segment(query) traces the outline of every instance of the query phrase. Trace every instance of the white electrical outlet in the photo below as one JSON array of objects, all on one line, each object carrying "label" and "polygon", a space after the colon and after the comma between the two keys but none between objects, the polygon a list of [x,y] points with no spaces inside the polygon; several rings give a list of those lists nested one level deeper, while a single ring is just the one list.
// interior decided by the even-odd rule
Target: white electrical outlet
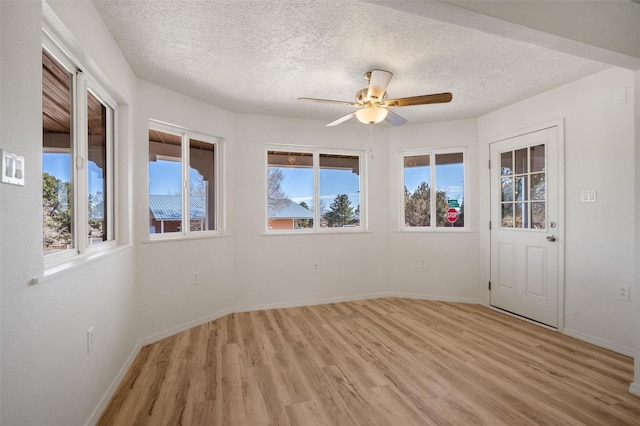
[{"label": "white electrical outlet", "polygon": [[422,269],[426,269],[427,267],[426,263],[426,259],[422,258],[424,259],[420,259],[420,268]]},{"label": "white electrical outlet", "polygon": [[619,284],[617,293],[617,297],[619,300],[630,301],[630,286],[620,285]]},{"label": "white electrical outlet", "polygon": [[93,326],[87,330],[87,354],[90,355],[93,353],[94,347],[94,335],[95,327]]},{"label": "white electrical outlet", "polygon": [[627,285],[619,285],[618,288],[618,299],[627,301],[631,300],[631,296],[630,291],[631,293],[631,289],[632,288]]},{"label": "white electrical outlet", "polygon": [[200,277],[199,272],[193,272],[192,275],[192,283],[193,285],[197,285],[200,284]]},{"label": "white electrical outlet", "polygon": [[314,272],[318,272],[319,270],[319,261],[314,261],[313,264],[313,270]]}]

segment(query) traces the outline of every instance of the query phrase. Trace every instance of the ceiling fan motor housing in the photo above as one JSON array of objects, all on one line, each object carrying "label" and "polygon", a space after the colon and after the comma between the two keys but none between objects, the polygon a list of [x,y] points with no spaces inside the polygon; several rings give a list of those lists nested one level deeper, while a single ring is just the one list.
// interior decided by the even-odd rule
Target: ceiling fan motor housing
[{"label": "ceiling fan motor housing", "polygon": [[384,102],[387,98],[387,92],[385,91],[381,99],[370,99],[368,96],[368,91],[369,91],[368,87],[366,87],[358,91],[355,98],[357,103],[360,105],[364,105],[368,103],[380,103]]}]

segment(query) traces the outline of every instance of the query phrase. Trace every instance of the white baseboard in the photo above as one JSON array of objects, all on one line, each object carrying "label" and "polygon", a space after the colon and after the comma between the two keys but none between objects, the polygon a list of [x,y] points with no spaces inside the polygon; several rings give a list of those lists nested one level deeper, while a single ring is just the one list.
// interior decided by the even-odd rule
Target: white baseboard
[{"label": "white baseboard", "polygon": [[395,292],[384,297],[394,297],[411,299],[424,300],[446,302],[458,303],[475,304],[484,304],[480,299],[465,298],[457,297],[446,297],[440,296],[419,294],[407,293],[399,293]]},{"label": "white baseboard", "polygon": [[332,298],[315,299],[303,301],[297,301],[260,305],[248,305],[235,308],[235,312],[247,312],[274,309],[282,309],[326,304],[375,299],[392,297],[401,298],[436,301],[464,303],[481,304],[480,300],[475,299],[451,297],[446,297],[418,294],[391,292],[384,292],[365,295],[360,295]]},{"label": "white baseboard", "polygon": [[353,301],[374,299],[386,297],[395,297],[389,293],[375,293],[377,294],[347,296],[343,297],[315,299],[299,301],[284,302],[260,305],[249,305],[236,307],[234,311],[237,312],[248,312],[275,309],[282,309],[299,307],[320,305],[324,304],[337,303]]},{"label": "white baseboard", "polygon": [[629,357],[634,357],[634,349],[621,346],[613,343],[606,340],[591,336],[587,334],[574,330],[565,327],[562,331],[562,333],[575,338],[595,345]]},{"label": "white baseboard", "polygon": [[233,308],[220,311],[183,324],[177,327],[169,329],[163,332],[146,337],[141,340],[141,346],[145,346],[156,342],[190,329],[210,322],[235,312]]},{"label": "white baseboard", "polygon": [[635,383],[635,382],[630,385],[629,392],[635,395],[640,396],[640,383]]},{"label": "white baseboard", "polygon": [[85,424],[85,426],[92,426],[96,424],[123,380],[139,353],[142,346],[141,342],[139,340],[127,358],[124,364],[112,382]]}]

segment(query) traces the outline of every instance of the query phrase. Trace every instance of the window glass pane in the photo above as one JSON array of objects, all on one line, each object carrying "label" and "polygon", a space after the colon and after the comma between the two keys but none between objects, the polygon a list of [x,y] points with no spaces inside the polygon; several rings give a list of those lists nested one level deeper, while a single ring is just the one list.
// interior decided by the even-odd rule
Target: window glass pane
[{"label": "window glass pane", "polygon": [[527,203],[516,203],[515,206],[515,219],[514,217],[515,222],[514,224],[516,228],[528,228],[528,220]]},{"label": "window glass pane", "polygon": [[360,223],[360,165],[359,156],[342,155],[320,154],[319,159],[319,190],[322,216],[321,227],[358,227]]},{"label": "window glass pane", "polygon": [[520,201],[527,200],[527,196],[526,192],[527,190],[525,182],[526,182],[526,177],[522,176],[523,177],[516,177],[515,180],[515,200]]},{"label": "window glass pane", "polygon": [[545,173],[537,173],[531,175],[530,179],[531,187],[530,189],[531,193],[531,200],[545,200],[546,198]]},{"label": "window glass pane", "polygon": [[513,177],[505,177],[501,179],[501,201],[513,201],[514,193],[514,181]]},{"label": "window glass pane", "polygon": [[527,154],[528,148],[524,148],[515,151],[515,173],[520,174],[527,173],[528,169],[528,165]]},{"label": "window glass pane", "polygon": [[98,244],[108,239],[107,228],[108,224],[107,205],[107,115],[107,108],[89,91],[87,95],[88,107],[88,162],[87,167],[88,187],[88,245]]},{"label": "window glass pane", "polygon": [[314,186],[313,155],[309,153],[304,153],[273,151],[268,151],[267,181],[268,229],[298,229],[313,228],[314,207]]},{"label": "window glass pane", "polygon": [[513,151],[509,151],[501,154],[501,175],[505,176],[506,175],[512,175],[513,173]]},{"label": "window glass pane", "polygon": [[200,231],[215,230],[215,170],[215,164],[214,160],[215,152],[215,145],[211,143],[190,139],[190,144],[189,193],[190,231]]},{"label": "window glass pane", "polygon": [[546,211],[544,202],[531,202],[532,218],[532,222],[531,226],[535,229],[546,229]]},{"label": "window glass pane", "polygon": [[506,204],[502,204],[501,218],[502,216],[501,226],[504,227],[512,228],[514,226],[513,209],[513,204],[511,203],[504,203]]},{"label": "window glass pane", "polygon": [[405,226],[412,227],[431,226],[430,203],[430,190],[431,186],[430,165],[430,155],[404,156],[404,214]]},{"label": "window glass pane", "polygon": [[43,138],[42,161],[43,196],[43,254],[46,255],[74,248],[73,227],[73,205],[72,201],[73,181],[72,159],[73,155],[72,118],[72,91],[73,79],[72,75],[54,59],[43,51],[42,59],[43,63]]},{"label": "window glass pane", "polygon": [[151,129],[149,129],[149,161],[148,165],[149,179],[149,212],[150,216],[149,227],[150,233],[160,233],[181,232],[182,222],[182,171],[181,162],[182,158],[181,147],[181,136]]},{"label": "window glass pane", "polygon": [[539,146],[534,146],[530,148],[531,165],[530,169],[531,173],[540,172],[545,171],[545,145],[537,145]]},{"label": "window glass pane", "polygon": [[[435,154],[436,206],[436,223],[437,227],[464,227],[464,164],[463,153],[453,153],[449,154]],[[449,222],[447,212],[450,209],[455,209],[457,213],[457,219],[453,222]]]}]

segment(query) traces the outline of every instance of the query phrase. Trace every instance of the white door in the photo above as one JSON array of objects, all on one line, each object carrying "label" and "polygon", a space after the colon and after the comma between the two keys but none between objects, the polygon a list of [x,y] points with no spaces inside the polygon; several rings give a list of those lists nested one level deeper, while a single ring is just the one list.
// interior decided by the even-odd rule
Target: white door
[{"label": "white door", "polygon": [[558,296],[559,242],[561,224],[559,220],[558,161],[558,127],[552,127],[490,144],[491,190],[491,269],[490,302],[493,306],[552,327],[558,327]]}]

